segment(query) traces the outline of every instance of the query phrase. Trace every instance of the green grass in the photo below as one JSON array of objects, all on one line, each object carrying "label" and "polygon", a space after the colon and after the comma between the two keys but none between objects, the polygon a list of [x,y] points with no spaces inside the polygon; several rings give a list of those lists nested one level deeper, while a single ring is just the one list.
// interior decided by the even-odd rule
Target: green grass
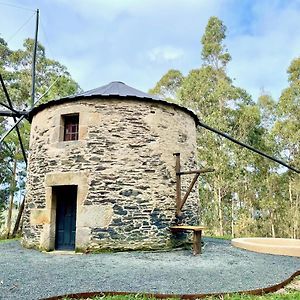
[{"label": "green grass", "polygon": [[[300,292],[294,292],[288,292],[285,294],[273,294],[275,293],[267,294],[262,296],[244,295],[237,295],[239,294],[214,297],[208,297],[204,299],[209,300],[299,300],[300,298]],[[115,296],[98,296],[93,298],[89,298],[89,299],[96,300],[153,300],[157,298],[149,298],[145,296],[141,295],[117,295]],[[74,300],[71,298],[65,298],[62,300]],[[169,300],[176,300],[179,298],[169,298]]]},{"label": "green grass", "polygon": [[0,237],[0,243],[3,243],[12,241],[16,240],[20,240],[20,237],[14,237],[16,238],[7,239],[3,238],[2,240]]},{"label": "green grass", "polygon": [[236,295],[224,297],[224,300],[226,299],[231,300],[272,300],[299,300],[300,298],[300,292],[289,292],[291,293],[283,294],[268,294],[261,296],[243,295]]},{"label": "green grass", "polygon": [[219,236],[215,235],[206,235],[203,237],[212,238],[226,240],[231,240],[232,238],[232,236],[230,235]]},{"label": "green grass", "polygon": [[[109,296],[99,296],[91,298],[87,298],[89,299],[96,300],[156,300],[156,298],[151,298],[141,295],[119,295],[111,296],[107,295]],[[73,298],[63,298],[63,300],[76,300]],[[178,300],[178,298],[167,298],[170,300]]]},{"label": "green grass", "polygon": [[[262,296],[244,295],[236,295],[226,296],[223,298],[225,300],[299,300],[300,298],[300,292],[289,292],[291,293],[283,294],[277,294],[271,293],[273,294],[267,294]],[[216,298],[205,298],[208,300],[223,299],[222,298],[219,297],[219,298],[214,297]]]}]

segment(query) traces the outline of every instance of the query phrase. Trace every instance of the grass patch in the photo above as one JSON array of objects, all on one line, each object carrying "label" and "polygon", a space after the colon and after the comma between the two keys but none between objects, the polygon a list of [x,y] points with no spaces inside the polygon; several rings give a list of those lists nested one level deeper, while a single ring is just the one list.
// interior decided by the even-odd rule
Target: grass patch
[{"label": "grass patch", "polygon": [[226,296],[223,298],[218,297],[210,298],[205,298],[208,300],[222,299],[227,300],[295,300],[300,299],[300,292],[290,292],[292,293],[282,294],[277,294],[273,293],[260,296],[248,295],[231,295]]},{"label": "grass patch", "polygon": [[[151,297],[147,297],[143,295],[132,295],[128,294],[130,295],[112,295],[102,296],[98,296],[91,298],[85,298],[86,299],[85,300],[89,299],[90,300],[128,300],[158,300],[155,298]],[[75,300],[75,298],[64,298],[61,300]],[[165,300],[179,300],[179,298],[168,298]],[[85,299],[84,298],[82,299],[81,300]],[[77,298],[76,300],[78,300]]]},{"label": "grass patch", "polygon": [[0,243],[10,242],[11,241],[20,240],[20,237],[14,237],[16,238],[4,239],[6,238],[0,239]]}]

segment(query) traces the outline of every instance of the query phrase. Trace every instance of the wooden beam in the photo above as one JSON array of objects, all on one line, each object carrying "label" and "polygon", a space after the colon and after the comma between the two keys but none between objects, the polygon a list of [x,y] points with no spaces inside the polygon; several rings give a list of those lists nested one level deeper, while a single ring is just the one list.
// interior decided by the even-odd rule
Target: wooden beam
[{"label": "wooden beam", "polygon": [[201,254],[201,239],[202,231],[193,231],[193,255],[196,255]]},{"label": "wooden beam", "polygon": [[[14,123],[16,124],[15,127],[17,134],[21,149],[24,161],[27,167],[27,160],[25,148],[23,144],[21,134],[18,125],[18,123]],[[13,107],[12,102],[10,98],[7,90],[3,79],[0,73],[0,80],[3,90],[8,102],[10,108],[13,110]],[[17,122],[17,117],[12,115],[14,122]]]},{"label": "wooden beam", "polygon": [[188,171],[184,171],[180,172],[177,174],[177,172],[176,171],[176,175],[183,175],[194,174],[201,174],[210,172],[214,172],[216,170],[212,168],[206,168],[204,169],[194,170]]},{"label": "wooden beam", "polygon": [[180,207],[181,203],[181,181],[180,168],[181,168],[180,163],[180,153],[175,153],[172,155],[176,156],[176,164],[175,168],[176,174],[176,215],[179,216],[181,215]]},{"label": "wooden beam", "polygon": [[195,184],[200,174],[198,173],[196,174],[195,175],[191,183],[190,184],[188,189],[183,199],[180,204],[179,209],[180,213],[181,211],[181,210],[183,207],[187,199]]},{"label": "wooden beam", "polygon": [[18,117],[21,115],[18,113],[16,113],[12,111],[4,110],[0,110],[0,116],[13,117]]},{"label": "wooden beam", "polygon": [[[176,163],[175,167],[176,175],[176,216],[178,217],[182,215],[181,209],[182,209],[186,201],[196,182],[200,174],[216,171],[212,168],[205,168],[196,170],[188,171],[181,171],[180,158],[180,153],[176,152],[178,153],[173,153],[174,156],[176,156]],[[181,176],[183,175],[187,175],[189,174],[195,174],[194,178],[190,184],[188,189],[185,195],[181,201]]]}]

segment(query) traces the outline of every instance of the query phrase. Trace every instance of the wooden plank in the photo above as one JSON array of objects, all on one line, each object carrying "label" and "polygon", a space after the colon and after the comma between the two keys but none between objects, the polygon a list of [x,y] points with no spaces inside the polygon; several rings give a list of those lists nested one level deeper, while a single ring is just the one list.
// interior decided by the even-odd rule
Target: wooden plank
[{"label": "wooden plank", "polygon": [[175,231],[201,231],[206,229],[208,227],[203,226],[199,226],[183,225],[175,225],[170,227],[170,230]]},{"label": "wooden plank", "polygon": [[187,199],[195,184],[200,174],[197,173],[194,177],[192,181],[189,186],[188,190],[185,195],[179,207],[179,211],[180,209],[180,212],[183,207]]},{"label": "wooden plank", "polygon": [[[182,175],[195,174],[200,174],[209,172],[213,172],[216,170],[212,168],[208,168],[204,169],[194,170],[188,171],[184,171],[180,172],[179,170],[178,175]],[[177,176],[177,172],[176,170],[176,174]]]}]

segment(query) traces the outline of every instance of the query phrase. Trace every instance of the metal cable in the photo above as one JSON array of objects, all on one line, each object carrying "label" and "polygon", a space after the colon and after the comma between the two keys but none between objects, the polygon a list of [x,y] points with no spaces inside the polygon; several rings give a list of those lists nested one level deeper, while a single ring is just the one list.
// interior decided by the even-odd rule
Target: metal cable
[{"label": "metal cable", "polygon": [[31,15],[19,28],[19,29],[14,32],[6,41],[7,43],[13,39],[27,24],[32,18],[35,14],[35,13]]}]

